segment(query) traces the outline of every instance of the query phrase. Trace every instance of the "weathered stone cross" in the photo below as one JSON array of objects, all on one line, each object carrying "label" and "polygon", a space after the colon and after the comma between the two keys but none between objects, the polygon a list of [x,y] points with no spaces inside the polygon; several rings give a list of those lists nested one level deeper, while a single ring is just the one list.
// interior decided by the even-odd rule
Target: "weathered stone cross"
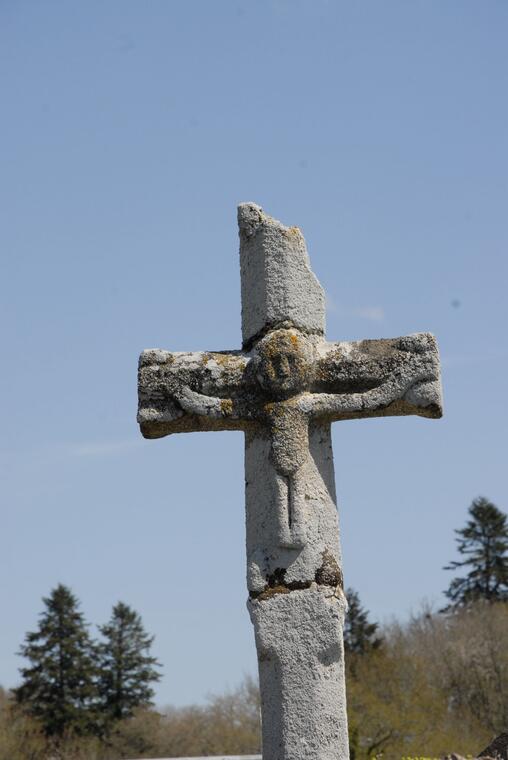
[{"label": "weathered stone cross", "polygon": [[305,242],[298,228],[288,228],[264,214],[261,208],[251,203],[239,206],[243,351],[174,353],[156,349],[142,352],[139,368],[139,423],[144,437],[156,438],[178,432],[226,430],[245,431],[247,570],[250,615],[255,628],[262,702],[263,760],[349,760],[344,679],[343,624],[347,604],[344,598],[331,442],[331,422],[338,420],[378,416],[415,414],[435,418],[442,416],[438,353],[434,338],[428,333],[393,339],[332,343],[324,341],[324,293],[310,268]]}]

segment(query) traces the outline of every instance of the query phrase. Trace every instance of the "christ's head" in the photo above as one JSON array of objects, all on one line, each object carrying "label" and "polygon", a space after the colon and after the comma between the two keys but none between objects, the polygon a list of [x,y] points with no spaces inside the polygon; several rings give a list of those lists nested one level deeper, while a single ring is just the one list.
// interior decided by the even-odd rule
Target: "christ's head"
[{"label": "christ's head", "polygon": [[310,385],[313,350],[310,341],[296,329],[279,329],[271,332],[258,342],[255,348],[257,355],[256,360],[256,378],[263,389],[272,396],[276,398],[285,398],[298,394]]}]

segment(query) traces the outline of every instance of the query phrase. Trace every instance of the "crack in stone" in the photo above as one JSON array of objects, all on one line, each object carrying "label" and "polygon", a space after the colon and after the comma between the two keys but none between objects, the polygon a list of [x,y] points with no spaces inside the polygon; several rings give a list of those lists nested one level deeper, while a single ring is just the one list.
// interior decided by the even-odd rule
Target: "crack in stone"
[{"label": "crack in stone", "polygon": [[297,590],[309,589],[314,583],[321,586],[328,586],[332,588],[343,590],[343,574],[336,560],[329,550],[325,549],[322,554],[322,564],[316,571],[315,576],[312,580],[300,581],[286,581],[286,568],[276,568],[271,574],[267,576],[265,588],[260,592],[250,592],[250,598],[259,601],[263,601],[279,594],[287,594]]},{"label": "crack in stone", "polygon": [[315,335],[322,336],[324,334],[322,330],[315,330],[307,328],[290,320],[277,321],[268,323],[259,331],[255,335],[244,341],[242,346],[243,350],[249,352],[257,342],[274,330],[288,330],[293,329],[297,330],[304,335],[311,336]]}]

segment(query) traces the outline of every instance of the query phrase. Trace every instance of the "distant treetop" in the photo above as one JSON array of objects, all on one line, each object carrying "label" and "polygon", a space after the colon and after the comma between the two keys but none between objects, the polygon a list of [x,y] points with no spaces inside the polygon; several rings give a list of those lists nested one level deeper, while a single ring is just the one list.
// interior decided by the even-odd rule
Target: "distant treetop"
[{"label": "distant treetop", "polygon": [[449,611],[479,600],[484,600],[488,602],[508,601],[508,534],[507,515],[484,497],[478,497],[472,503],[468,511],[470,518],[464,528],[456,530],[458,552],[465,559],[452,561],[444,569],[453,571],[463,567],[467,573],[453,578],[448,589],[444,592],[450,603],[443,611]]}]

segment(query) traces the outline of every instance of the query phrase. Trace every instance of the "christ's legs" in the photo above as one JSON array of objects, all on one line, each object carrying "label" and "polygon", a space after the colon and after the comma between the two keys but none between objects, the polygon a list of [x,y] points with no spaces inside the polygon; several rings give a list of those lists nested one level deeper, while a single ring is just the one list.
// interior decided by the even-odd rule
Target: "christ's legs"
[{"label": "christ's legs", "polygon": [[248,581],[249,591],[254,594],[261,593],[276,572],[279,578],[283,570],[286,583],[309,584],[314,581],[325,559],[341,566],[338,522],[333,471],[333,459],[329,426],[310,425],[308,454],[303,463],[294,473],[284,476],[275,469],[271,455],[271,443],[269,435],[264,428],[246,432],[245,462],[246,496],[246,530]]}]

